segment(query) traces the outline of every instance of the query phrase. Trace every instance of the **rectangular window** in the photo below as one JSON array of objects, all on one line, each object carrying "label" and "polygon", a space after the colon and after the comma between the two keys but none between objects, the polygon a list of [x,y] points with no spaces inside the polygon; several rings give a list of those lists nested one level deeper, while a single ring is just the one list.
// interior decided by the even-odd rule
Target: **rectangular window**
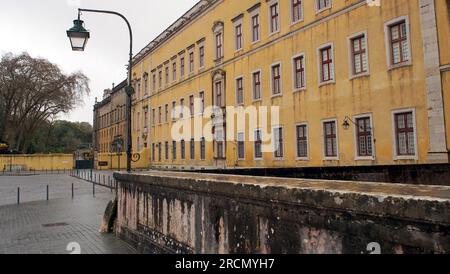
[{"label": "rectangular window", "polygon": [[278,3],[274,3],[274,4],[270,6],[270,33],[274,33],[278,31],[279,31],[279,8]]},{"label": "rectangular window", "polygon": [[151,122],[154,127],[155,123],[155,118],[156,120],[155,116],[156,117],[155,109],[152,109],[152,115]]},{"label": "rectangular window", "polygon": [[185,73],[185,61],[184,57],[181,57],[180,60],[180,77],[184,77]]},{"label": "rectangular window", "polygon": [[225,139],[223,129],[216,129],[214,135],[216,147],[216,158],[223,159],[225,158]]},{"label": "rectangular window", "polygon": [[259,129],[255,131],[254,146],[254,153],[255,159],[260,159],[263,157],[262,152],[262,142],[261,129],[260,131]]},{"label": "rectangular window", "polygon": [[236,97],[237,105],[241,105],[244,104],[244,98],[243,81],[243,77],[236,79]]},{"label": "rectangular window", "polygon": [[152,78],[153,78],[152,81],[152,88],[155,92],[157,88],[156,83],[156,75],[154,72]]},{"label": "rectangular window", "polygon": [[283,158],[284,156],[283,141],[284,143],[283,136],[283,128],[281,127],[276,127],[278,128],[274,128],[274,143],[275,147],[274,148],[274,154],[275,158]]},{"label": "rectangular window", "polygon": [[409,61],[409,43],[408,38],[406,20],[401,21],[389,26],[390,52],[391,50],[391,64],[394,65],[404,63]]},{"label": "rectangular window", "polygon": [[307,125],[300,125],[296,126],[297,149],[297,157],[300,158],[308,158],[308,140]]},{"label": "rectangular window", "polygon": [[167,85],[169,82],[169,68],[167,65],[165,68],[165,84]]},{"label": "rectangular window", "polygon": [[175,81],[176,81],[177,75],[176,76],[177,72],[177,64],[178,63],[174,62],[172,64],[172,80]]},{"label": "rectangular window", "polygon": [[304,88],[305,88],[305,60],[304,56],[301,56],[294,58],[293,62],[294,70],[294,89],[297,90]]},{"label": "rectangular window", "polygon": [[199,113],[203,114],[204,112],[205,107],[205,103],[204,92],[200,92],[199,95],[201,103],[200,108],[200,109],[201,112]]},{"label": "rectangular window", "polygon": [[176,160],[177,156],[177,145],[176,141],[172,141],[172,159],[175,160]]},{"label": "rectangular window", "polygon": [[155,147],[155,143],[152,143],[152,161],[155,161],[156,155]]},{"label": "rectangular window", "polygon": [[223,34],[221,33],[217,33],[216,36],[216,59],[220,59],[223,58]]},{"label": "rectangular window", "polygon": [[169,142],[166,141],[165,144],[165,160],[168,160],[169,156]]},{"label": "rectangular window", "polygon": [[260,37],[260,21],[259,14],[257,14],[253,16],[251,20],[252,20],[252,42],[256,42],[259,41]]},{"label": "rectangular window", "polygon": [[158,73],[159,77],[159,88],[163,87],[162,86],[163,78],[162,80],[163,76],[162,78],[162,72],[160,69]]},{"label": "rectangular window", "polygon": [[193,160],[195,159],[195,142],[193,138],[190,141],[190,159]]},{"label": "rectangular window", "polygon": [[189,104],[190,116],[193,116],[195,114],[194,111],[194,96],[192,95],[190,96],[189,97]]},{"label": "rectangular window", "polygon": [[148,76],[146,76],[144,80],[144,94],[147,95],[148,93]]},{"label": "rectangular window", "polygon": [[272,72],[272,95],[276,95],[281,94],[281,65],[279,64],[272,66],[271,70]]},{"label": "rectangular window", "polygon": [[237,138],[237,147],[238,159],[245,159],[245,133],[238,133]]},{"label": "rectangular window", "polygon": [[242,49],[243,43],[242,29],[242,25],[240,24],[235,27],[235,33],[236,39],[235,44],[236,50],[238,50]]},{"label": "rectangular window", "polygon": [[303,15],[302,0],[291,0],[292,18],[292,22],[295,23],[300,21],[303,19]]},{"label": "rectangular window", "polygon": [[189,55],[189,71],[190,73],[194,72],[194,52],[190,52]]},{"label": "rectangular window", "polygon": [[357,129],[356,127],[357,149],[358,157],[369,157],[373,156],[372,139],[371,118],[369,117],[365,117],[361,118],[357,118],[356,121]]},{"label": "rectangular window", "polygon": [[414,156],[416,152],[415,151],[415,133],[413,116],[413,112],[407,112],[403,113],[399,113],[395,114],[395,128],[396,136],[397,156]]},{"label": "rectangular window", "polygon": [[325,157],[337,157],[337,139],[336,126],[336,122],[334,121],[330,121],[332,122],[325,122],[323,123],[324,129],[324,141]]},{"label": "rectangular window", "polygon": [[316,0],[317,10],[318,11],[320,11],[327,8],[331,7],[331,0]]},{"label": "rectangular window", "polygon": [[204,46],[200,46],[199,49],[199,67],[202,68],[204,67],[204,54],[205,54],[204,50]]},{"label": "rectangular window", "polygon": [[351,46],[352,70],[353,75],[357,76],[358,75],[362,74],[367,73],[368,69],[367,62],[367,51],[366,38],[364,34],[361,35],[350,39]]},{"label": "rectangular window", "polygon": [[202,137],[200,143],[200,156],[201,160],[204,160],[206,157],[205,148],[206,142],[204,137]]},{"label": "rectangular window", "polygon": [[258,100],[261,99],[261,72],[259,71],[253,73],[253,98],[254,100]]},{"label": "rectangular window", "polygon": [[334,69],[333,58],[332,49],[331,45],[326,47],[319,50],[320,56],[320,78],[321,82],[325,82],[332,81],[334,78]]},{"label": "rectangular window", "polygon": [[158,143],[158,161],[161,162],[162,158],[162,147],[161,143]]},{"label": "rectangular window", "polygon": [[162,109],[160,105],[158,108],[158,123],[161,124],[162,122]]},{"label": "rectangular window", "polygon": [[165,104],[165,117],[164,122],[167,123],[168,121],[169,112],[169,108],[168,104]]},{"label": "rectangular window", "polygon": [[221,107],[223,106],[222,95],[222,83],[223,82],[219,81],[215,83],[215,105],[219,107]]},{"label": "rectangular window", "polygon": [[185,159],[185,141],[183,140],[182,139],[180,143],[181,147],[181,159]]},{"label": "rectangular window", "polygon": [[180,100],[180,114],[179,116],[181,119],[184,118],[184,98],[183,98],[181,99]]},{"label": "rectangular window", "polygon": [[174,101],[172,101],[172,112],[171,110],[172,121],[176,120],[176,102]]}]

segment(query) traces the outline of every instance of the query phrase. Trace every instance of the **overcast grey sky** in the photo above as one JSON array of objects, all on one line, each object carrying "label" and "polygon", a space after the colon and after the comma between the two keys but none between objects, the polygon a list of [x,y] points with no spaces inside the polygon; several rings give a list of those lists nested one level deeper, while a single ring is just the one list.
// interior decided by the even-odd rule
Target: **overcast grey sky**
[{"label": "overcast grey sky", "polygon": [[0,55],[7,52],[20,53],[25,51],[34,57],[43,57],[60,66],[64,72],[68,73],[80,70],[90,78],[91,95],[84,100],[84,104],[68,115],[60,117],[72,121],[84,121],[92,123],[92,107],[97,96],[101,100],[103,90],[126,79],[126,65],[128,58],[128,50],[129,44],[128,33],[125,23],[118,16],[85,13],[82,17],[86,27],[92,33],[85,52],[72,52],[69,41],[66,35],[66,30],[72,26],[72,21],[76,19],[78,7],[86,8],[114,10],[125,15],[132,25],[134,38],[134,55],[138,52],[179,17],[197,2],[197,0],[0,0]]}]

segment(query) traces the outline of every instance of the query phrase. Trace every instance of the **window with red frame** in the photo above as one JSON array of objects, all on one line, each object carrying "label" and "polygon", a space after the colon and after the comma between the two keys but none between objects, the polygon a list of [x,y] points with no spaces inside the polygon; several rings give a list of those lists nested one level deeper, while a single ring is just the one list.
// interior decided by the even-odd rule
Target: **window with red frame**
[{"label": "window with red frame", "polygon": [[403,20],[389,27],[390,38],[391,50],[391,61],[393,65],[403,63],[409,61],[409,51],[407,31],[406,22]]},{"label": "window with red frame", "polygon": [[406,112],[404,113],[399,113],[395,115],[396,140],[397,144],[397,156],[415,156],[415,134],[413,118],[413,112]]},{"label": "window with red frame", "polygon": [[359,36],[351,39],[351,47],[352,59],[353,71],[353,75],[357,75],[362,74],[367,72],[367,65],[366,42],[365,35],[361,35]]},{"label": "window with red frame", "polygon": [[299,21],[302,20],[303,16],[302,0],[291,0],[292,10],[292,22],[294,23]]},{"label": "window with red frame", "polygon": [[294,59],[294,85],[295,89],[300,89],[305,87],[305,71],[304,56],[299,56]]},{"label": "window with red frame", "polygon": [[260,33],[260,21],[259,14],[257,14],[252,17],[252,42],[254,42],[259,41]]},{"label": "window with red frame", "polygon": [[278,3],[276,3],[270,6],[270,32],[273,33],[278,31],[279,29],[279,13],[278,9],[279,9]]},{"label": "window with red frame", "polygon": [[336,122],[332,121],[330,122],[325,122],[324,125],[324,134],[325,156],[328,157],[337,157],[337,141],[336,126]]},{"label": "window with red frame", "polygon": [[370,117],[362,117],[364,118],[360,118],[356,119],[357,131],[357,142],[358,156],[361,157],[370,157],[373,155],[372,148],[372,133]]},{"label": "window with red frame", "polygon": [[236,79],[236,96],[237,100],[236,100],[238,105],[244,104],[244,98],[243,81],[243,77]]},{"label": "window with red frame", "polygon": [[332,55],[332,48],[333,47],[329,46],[320,50],[321,73],[321,82],[323,82],[332,81],[334,77],[334,71]]},{"label": "window with red frame", "polygon": [[279,64],[277,65],[272,66],[272,94],[275,95],[281,94],[281,75],[280,66]]},{"label": "window with red frame", "polygon": [[236,46],[236,50],[238,50],[242,49],[243,44],[242,31],[242,25],[240,24],[235,27],[236,43],[235,48]]}]

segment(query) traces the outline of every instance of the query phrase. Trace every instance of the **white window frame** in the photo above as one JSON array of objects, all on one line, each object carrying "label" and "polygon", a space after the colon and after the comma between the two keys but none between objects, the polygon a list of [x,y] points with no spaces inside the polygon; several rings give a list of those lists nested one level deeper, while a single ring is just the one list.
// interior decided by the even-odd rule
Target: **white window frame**
[{"label": "white window frame", "polygon": [[[406,108],[404,109],[398,109],[391,111],[392,128],[393,152],[394,158],[393,156],[394,161],[405,160],[418,160],[418,142],[417,131],[416,116],[416,112],[415,108]],[[415,151],[415,155],[407,156],[400,156],[397,154],[398,148],[396,132],[396,126],[395,115],[398,114],[402,113],[406,113],[407,112],[412,112],[413,117],[414,139]]]},{"label": "white window frame", "polygon": [[[192,47],[192,48],[188,50],[187,54],[188,58],[188,75],[190,76],[195,73],[195,46]],[[191,61],[190,57],[192,53],[192,62],[193,60],[192,67],[192,71],[191,68]]]},{"label": "white window frame", "polygon": [[[336,72],[335,61],[334,48],[334,44],[333,42],[329,42],[329,43],[324,44],[317,48],[317,57],[318,73],[318,77],[319,87],[331,84],[335,84],[336,82]],[[326,48],[331,46],[331,56],[333,69],[332,78],[334,79],[326,81],[322,81],[322,60],[321,51]]]},{"label": "white window frame", "polygon": [[[244,29],[243,18],[241,18],[233,22],[234,36],[234,46],[235,52],[238,52],[243,50],[244,48]],[[241,48],[237,48],[237,28],[240,24],[241,32]]]},{"label": "white window frame", "polygon": [[[204,114],[206,98],[205,99],[206,95],[206,94],[205,90],[200,90],[199,93],[198,98],[200,102],[200,107],[198,115],[201,116]],[[201,101],[202,97],[199,95],[203,94],[203,106]]]},{"label": "white window frame", "polygon": [[195,115],[195,100],[196,98],[194,93],[190,93],[192,94],[188,94],[187,99],[188,97],[188,108],[190,111],[190,98],[193,98],[193,110],[188,117],[194,117]]},{"label": "white window frame", "polygon": [[[241,161],[246,159],[246,155],[245,151],[246,153],[245,146],[246,146],[245,143],[245,131],[239,131],[238,133],[237,131],[236,142],[236,158]],[[244,145],[244,157],[239,157],[239,135],[242,134],[243,136],[243,141],[242,141]]]},{"label": "white window frame", "polygon": [[[321,121],[321,132],[322,130],[321,138],[323,157],[324,161],[339,161],[339,131],[338,120],[335,118],[331,118],[333,119],[326,119]],[[324,124],[328,122],[335,122],[336,128],[336,157],[330,157],[326,156],[326,150],[325,135],[325,131]]]},{"label": "white window frame", "polygon": [[[271,137],[272,135],[273,154],[273,159],[277,161],[281,161],[285,159],[286,155],[285,146],[286,141],[286,137],[284,127],[283,125],[277,125],[272,127],[272,132]],[[283,156],[281,157],[277,157],[276,155],[276,151],[275,147],[276,143],[275,133],[275,129],[279,129],[280,127],[282,130],[282,141],[283,139],[282,146],[282,150]]]},{"label": "white window frame", "polygon": [[[198,44],[198,58],[199,66],[198,70],[200,70],[204,69],[206,65],[205,66],[206,60],[206,53],[205,48],[206,50],[205,44],[206,43],[202,42]],[[201,64],[200,59],[201,55],[200,54],[200,49],[203,48],[203,64]]]},{"label": "white window frame", "polygon": [[[292,84],[294,94],[296,92],[297,92],[306,90],[307,84],[307,78],[306,59],[306,55],[304,52],[300,52],[302,53],[293,56],[291,60],[292,68]],[[295,59],[301,57],[303,57],[304,71],[304,87],[298,88],[297,89],[295,85],[296,79],[295,74],[296,68]]]},{"label": "white window frame", "polygon": [[[251,44],[255,44],[261,41],[261,20],[260,7],[257,8],[248,14],[250,15],[250,30]],[[256,17],[254,16],[258,15],[259,21],[258,34],[258,38],[257,40],[253,40],[253,17]]]},{"label": "white window frame", "polygon": [[[262,74],[262,70],[260,69],[258,69],[251,72],[252,90],[252,103],[258,102],[262,101],[263,95],[263,89]],[[260,98],[255,98],[254,95],[254,90],[255,86],[254,77],[253,77],[255,73],[258,73],[259,71],[260,79]]]},{"label": "white window frame", "polygon": [[329,0],[330,2],[329,6],[319,9],[319,0],[315,0],[315,11],[316,15],[317,15],[322,12],[327,10],[331,9],[333,5],[332,0]]},{"label": "white window frame", "polygon": [[[372,161],[376,160],[375,138],[373,122],[373,118],[372,113],[367,113],[365,114],[361,114],[352,116],[352,121],[355,123],[353,128],[354,144],[355,154],[354,152],[355,157],[355,161]],[[358,131],[356,123],[356,120],[362,118],[369,118],[370,120],[370,125],[372,137],[372,156],[360,156],[358,155],[359,147],[358,148],[359,143],[357,135]]]},{"label": "white window frame", "polygon": [[[252,142],[253,152],[253,159],[256,161],[262,161],[264,158],[264,153],[262,152],[263,142],[262,133],[262,129],[260,128],[255,128],[253,132],[253,139],[254,141]],[[260,131],[261,143],[261,157],[256,157],[256,151],[255,147],[256,137],[256,132],[259,131]]]},{"label": "white window frame", "polygon": [[301,9],[301,15],[299,20],[295,21],[294,22],[293,7],[293,1],[295,0],[289,0],[290,7],[290,11],[291,25],[294,25],[304,21],[304,0],[301,0],[301,5],[300,3]]},{"label": "white window frame", "polygon": [[[296,161],[309,161],[310,159],[310,147],[309,124],[306,122],[302,122],[300,123],[296,123],[294,126],[294,138],[296,145],[295,144],[296,149],[295,153]],[[298,151],[297,132],[297,127],[299,126],[306,126],[307,145],[307,157],[298,157]]]},{"label": "white window frame", "polygon": [[[370,74],[369,52],[368,35],[367,30],[356,33],[355,33],[348,37],[347,41],[348,43],[348,48],[349,78],[350,80],[361,77],[369,76]],[[360,36],[364,36],[364,38],[366,46],[366,55],[367,71],[362,73],[356,74],[354,72],[354,66],[353,49],[353,45],[352,43],[353,39],[360,37]]]},{"label": "white window frame", "polygon": [[[244,77],[245,76],[241,75],[237,77],[236,76],[234,82],[235,90],[235,94],[236,98],[235,102],[236,106],[243,106],[245,103],[245,94],[244,81]],[[243,99],[242,97],[243,101],[244,102],[240,103],[238,101],[238,87],[237,82],[240,78],[242,81],[242,85],[243,95],[242,93]]]},{"label": "white window frame", "polygon": [[[271,36],[280,32],[281,30],[281,8],[279,0],[269,0],[268,2],[267,0],[268,10],[268,32],[269,36]],[[279,5],[278,6],[278,20],[277,24],[278,28],[276,31],[272,31],[272,24],[271,7],[275,4]],[[261,22],[260,23],[261,25]]]},{"label": "white window frame", "polygon": [[[412,65],[412,57],[411,36],[410,27],[409,16],[402,16],[393,19],[389,21],[385,22],[384,26],[385,38],[386,53],[388,70],[390,70],[398,68]],[[405,21],[407,35],[408,57],[408,61],[403,63],[397,64],[393,64],[392,61],[392,53],[390,31],[390,27],[401,21]]]},{"label": "white window frame", "polygon": [[[270,65],[270,90],[271,98],[279,97],[283,95],[283,80],[282,82],[283,76],[283,69],[281,61],[280,61]],[[273,81],[273,68],[279,65],[280,81],[280,91],[278,94],[274,94],[273,91],[274,84]]]}]

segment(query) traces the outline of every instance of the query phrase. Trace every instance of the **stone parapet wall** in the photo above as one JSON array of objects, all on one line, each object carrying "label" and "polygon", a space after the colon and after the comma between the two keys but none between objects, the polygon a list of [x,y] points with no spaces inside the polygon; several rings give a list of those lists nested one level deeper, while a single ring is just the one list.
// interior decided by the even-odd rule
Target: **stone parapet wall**
[{"label": "stone parapet wall", "polygon": [[115,178],[119,180],[117,234],[138,247],[141,252],[150,253],[368,253],[368,245],[379,245],[381,253],[446,253],[450,251],[450,186],[418,186],[395,184],[308,180],[281,178],[166,172],[151,172],[147,174],[114,173]]}]

